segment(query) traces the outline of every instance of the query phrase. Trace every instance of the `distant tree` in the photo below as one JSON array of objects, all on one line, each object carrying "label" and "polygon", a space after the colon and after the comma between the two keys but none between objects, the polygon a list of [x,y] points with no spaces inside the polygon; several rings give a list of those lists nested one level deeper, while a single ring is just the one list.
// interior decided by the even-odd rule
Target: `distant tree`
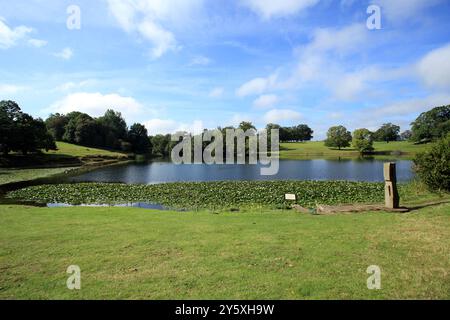
[{"label": "distant tree", "polygon": [[131,145],[132,151],[139,154],[144,154],[151,153],[151,143],[148,134],[147,129],[142,125],[138,123],[134,123],[130,128],[128,135],[128,140]]},{"label": "distant tree", "polygon": [[157,156],[168,157],[170,154],[171,150],[170,145],[171,147],[171,136],[170,134],[166,135],[159,134],[150,138],[150,139],[152,146],[152,150],[153,154]]},{"label": "distant tree", "polygon": [[353,147],[359,151],[361,153],[370,152],[374,150],[373,145],[373,133],[367,129],[363,128],[364,129],[358,129],[354,131],[353,136],[352,143]]},{"label": "distant tree", "polygon": [[403,132],[400,135],[400,139],[403,141],[408,141],[410,140],[412,136],[412,132],[409,130],[407,130]]},{"label": "distant tree", "polygon": [[302,141],[310,141],[313,137],[313,132],[314,132],[308,125],[304,124],[301,124],[291,128],[292,132],[292,140],[304,142]]},{"label": "distant tree", "polygon": [[382,125],[380,129],[379,129],[375,132],[374,137],[376,141],[384,141],[388,143],[391,141],[396,141],[399,139],[400,127],[391,123],[387,123]]},{"label": "distant tree", "polygon": [[[72,112],[67,115],[68,122],[65,127],[65,131],[63,137],[63,141],[75,144],[79,144],[89,146],[100,146],[96,143],[93,143],[94,138],[97,143],[98,137],[96,130],[92,130],[95,126],[95,120],[87,114],[78,112]],[[89,134],[94,134],[96,137],[89,137]],[[89,128],[89,132],[85,131]]]},{"label": "distant tree", "polygon": [[293,135],[292,128],[286,127],[281,127],[280,130],[280,141],[284,142],[293,141]]},{"label": "distant tree", "polygon": [[450,104],[445,106],[437,107],[429,111],[422,113],[412,124],[412,135],[411,139],[416,142],[427,140],[433,140],[438,139],[447,135],[450,130]]},{"label": "distant tree", "polygon": [[243,130],[245,132],[251,129],[257,130],[256,129],[256,127],[250,122],[248,122],[244,121],[240,123],[238,128]]},{"label": "distant tree", "polygon": [[53,136],[56,141],[62,141],[64,136],[65,128],[68,122],[68,118],[65,116],[58,113],[54,114],[52,114],[46,119],[45,123],[49,132]]},{"label": "distant tree", "polygon": [[350,132],[343,126],[334,126],[329,129],[327,133],[327,138],[325,141],[325,146],[332,148],[338,148],[339,150],[346,147],[349,147],[352,140],[352,137]]},{"label": "distant tree", "polygon": [[103,116],[97,119],[99,126],[99,130],[101,135],[103,139],[103,146],[116,149],[120,148],[120,140],[125,140],[127,137],[127,126],[126,122],[122,116],[120,112],[116,112],[113,110],[107,110]]}]

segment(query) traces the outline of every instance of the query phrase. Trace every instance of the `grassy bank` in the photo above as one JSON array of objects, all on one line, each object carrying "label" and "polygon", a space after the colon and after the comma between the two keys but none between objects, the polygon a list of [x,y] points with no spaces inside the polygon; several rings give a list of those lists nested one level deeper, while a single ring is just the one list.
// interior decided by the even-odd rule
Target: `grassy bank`
[{"label": "grassy bank", "polygon": [[[375,213],[329,216],[316,216],[283,211],[250,210],[241,213],[165,212],[128,208],[36,208],[17,206],[0,206],[0,299],[297,299],[450,299],[449,259],[450,241],[450,204],[418,210],[408,214]],[[71,291],[66,288],[66,270],[69,265],[78,265],[81,269],[81,291]],[[382,290],[367,290],[367,267],[374,264],[380,266],[382,273]]]},{"label": "grassy bank", "polygon": [[30,181],[42,178],[46,178],[61,174],[81,166],[86,167],[92,167],[113,164],[118,162],[127,160],[128,156],[125,154],[106,150],[84,147],[61,142],[57,142],[57,151],[51,151],[41,154],[32,154],[25,156],[17,154],[12,154],[7,157],[0,158],[0,185],[17,182]]},{"label": "grassy bank", "polygon": [[63,155],[75,157],[90,157],[103,156],[114,157],[119,158],[126,157],[126,154],[108,150],[80,146],[63,142],[56,142],[58,150],[54,150],[46,152],[46,154],[51,155]]},{"label": "grassy bank", "polygon": [[66,167],[64,168],[55,168],[33,169],[6,169],[0,168],[0,185],[17,182],[34,180],[37,179],[50,177],[55,175],[62,174],[71,170],[76,169],[76,167]]},{"label": "grassy bank", "polygon": [[[353,148],[345,148],[341,150],[335,149],[331,149],[325,146],[323,141],[318,142],[292,143],[282,143],[281,145],[280,158],[285,159],[293,159],[313,157],[327,157],[331,158],[340,157],[360,157],[360,153]],[[375,150],[373,155],[380,156],[387,156],[391,155],[395,156],[402,155],[410,158],[420,152],[427,150],[431,147],[431,144],[419,145],[414,145],[413,143],[405,141],[399,141],[390,143],[380,142],[375,142],[374,145]]]}]

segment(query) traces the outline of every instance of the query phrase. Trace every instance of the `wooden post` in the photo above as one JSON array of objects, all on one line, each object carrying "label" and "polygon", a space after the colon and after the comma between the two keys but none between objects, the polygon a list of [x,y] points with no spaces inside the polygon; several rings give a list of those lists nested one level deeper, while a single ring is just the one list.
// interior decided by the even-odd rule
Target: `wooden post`
[{"label": "wooden post", "polygon": [[385,189],[385,206],[390,209],[398,209],[400,200],[397,187],[396,168],[396,163],[385,163],[384,166]]}]

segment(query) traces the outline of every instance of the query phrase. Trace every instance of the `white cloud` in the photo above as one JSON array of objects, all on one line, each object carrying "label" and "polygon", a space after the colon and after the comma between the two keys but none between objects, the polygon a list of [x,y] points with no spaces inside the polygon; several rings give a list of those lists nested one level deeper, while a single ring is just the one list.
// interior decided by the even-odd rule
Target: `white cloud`
[{"label": "white cloud", "polygon": [[370,110],[366,110],[363,112],[364,116],[370,115],[371,118],[376,118],[384,116],[388,116],[392,117],[399,116],[397,117],[408,115],[424,112],[438,106],[450,104],[450,94],[437,94],[422,98],[417,98],[395,102],[376,109]]},{"label": "white cloud", "polygon": [[38,39],[29,39],[28,42],[28,44],[34,47],[38,48],[46,46],[48,43],[47,41]]},{"label": "white cloud", "polygon": [[114,110],[122,113],[127,120],[134,117],[141,113],[144,109],[143,105],[131,97],[124,97],[114,93],[104,95],[100,93],[93,93],[79,92],[77,93],[69,94],[63,99],[52,104],[47,111],[50,112],[56,112],[65,114],[74,111],[78,111],[83,112],[95,117],[101,116],[109,109],[114,109]]},{"label": "white cloud", "polygon": [[151,52],[153,58],[159,58],[168,51],[170,50],[174,51],[178,49],[177,43],[174,36],[171,32],[166,30],[160,26],[156,24],[151,21],[144,21],[136,28],[140,33],[143,36],[153,44]]},{"label": "white cloud", "polygon": [[419,61],[417,65],[417,70],[419,75],[424,83],[429,87],[440,89],[450,88],[450,44],[432,51]]},{"label": "white cloud", "polygon": [[24,90],[26,88],[22,86],[21,86],[6,84],[0,84],[0,96],[7,96],[12,95]]},{"label": "white cloud", "polygon": [[13,28],[9,27],[1,17],[0,20],[0,49],[7,49],[17,45],[19,41],[25,39],[33,30],[33,29],[25,26],[21,26]]},{"label": "white cloud", "polygon": [[222,97],[225,91],[226,90],[222,87],[217,87],[213,89],[212,89],[210,93],[209,92],[209,97],[214,98],[218,98]]},{"label": "white cloud", "polygon": [[256,78],[249,81],[243,84],[236,92],[237,96],[242,97],[253,95],[261,94],[263,93],[274,86],[277,80],[278,76],[277,74],[273,74],[266,78]]},{"label": "white cloud", "polygon": [[443,0],[375,0],[374,4],[381,5],[383,14],[385,14],[390,21],[395,22],[410,18],[419,17],[422,15],[424,10],[432,6],[439,4]]},{"label": "white cloud", "polygon": [[152,119],[144,123],[144,124],[148,131],[149,135],[164,134],[172,134],[180,131],[184,131],[189,132],[194,134],[198,134],[202,132],[204,128],[203,122],[199,120],[196,120],[191,123],[178,122],[174,120],[168,119],[165,120],[161,119]]},{"label": "white cloud", "polygon": [[203,56],[196,56],[192,58],[189,64],[189,66],[195,66],[197,65],[202,66],[206,66],[210,64],[211,64],[212,60],[210,58]]},{"label": "white cloud", "polygon": [[275,123],[294,120],[298,120],[303,116],[298,112],[293,110],[285,109],[273,109],[266,113],[263,118],[266,123]]},{"label": "white cloud", "polygon": [[136,33],[151,43],[153,47],[151,53],[153,58],[158,58],[170,51],[175,51],[179,49],[175,35],[165,26],[175,25],[187,19],[192,13],[200,8],[204,0],[107,0],[110,13],[125,31],[131,33]]},{"label": "white cloud", "polygon": [[55,57],[65,60],[70,60],[72,58],[73,54],[73,53],[72,49],[68,48],[64,48],[63,50],[54,54]]},{"label": "white cloud", "polygon": [[278,96],[276,95],[270,94],[272,95],[263,95],[258,98],[253,102],[253,106],[257,108],[269,108],[274,106],[279,100]]},{"label": "white cloud", "polygon": [[299,12],[315,5],[320,1],[318,0],[241,0],[241,3],[245,6],[249,8],[264,19],[267,19],[288,16],[297,14]]}]

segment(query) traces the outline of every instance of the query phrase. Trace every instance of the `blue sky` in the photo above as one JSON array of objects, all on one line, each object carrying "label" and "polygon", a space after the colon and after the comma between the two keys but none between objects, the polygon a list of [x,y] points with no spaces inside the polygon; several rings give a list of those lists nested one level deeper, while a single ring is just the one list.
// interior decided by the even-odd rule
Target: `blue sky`
[{"label": "blue sky", "polygon": [[[386,122],[398,123],[404,131],[419,114],[437,105],[450,104],[450,0],[276,0],[70,0],[0,0],[0,99],[15,99],[25,112],[45,118],[52,112],[66,113],[76,109],[98,117],[109,107],[121,112],[127,121],[144,123],[151,134],[181,130],[198,131],[205,128],[238,124],[242,120],[251,121],[260,129],[270,122],[288,125],[307,123],[315,130],[315,139],[323,139],[329,126],[341,124],[352,130],[363,127],[374,129]],[[369,30],[366,25],[368,15],[366,11],[370,3],[381,7],[381,30]],[[67,29],[67,9],[71,4],[80,7],[81,29]]]}]

